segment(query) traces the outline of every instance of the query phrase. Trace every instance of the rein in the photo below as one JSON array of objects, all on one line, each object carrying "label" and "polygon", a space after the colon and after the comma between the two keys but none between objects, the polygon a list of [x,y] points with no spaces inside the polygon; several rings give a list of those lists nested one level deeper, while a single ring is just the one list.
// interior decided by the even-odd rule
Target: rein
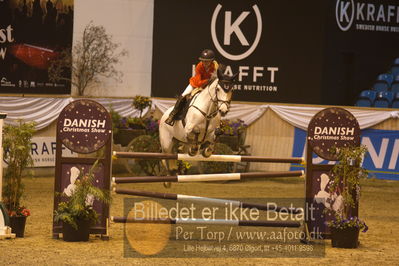
[{"label": "rein", "polygon": [[[210,89],[210,85],[206,86],[208,87],[208,94],[211,101],[211,105],[207,112],[205,112],[198,107],[198,106],[194,105],[199,95],[202,91],[194,96],[194,98],[191,103],[189,107],[190,108],[192,107],[198,110],[205,118],[206,123],[205,126],[205,130],[204,135],[201,141],[202,143],[205,139],[207,134],[211,118],[212,119],[218,114],[219,110],[223,103],[224,104],[228,105],[231,101],[227,101],[219,100],[217,94],[217,86],[220,84],[216,84],[215,91],[215,100],[212,96]],[[216,79],[216,78],[210,80],[208,84],[212,84]],[[213,110],[216,106],[215,111],[213,111],[208,114],[209,110]],[[219,104],[219,102],[221,102],[220,106]]]},{"label": "rein", "polygon": [[[189,108],[193,107],[199,111],[206,119],[207,121],[210,120],[216,116],[218,112],[220,106],[218,104],[219,101],[217,97],[217,93],[215,93],[216,99],[216,100],[213,99],[210,90],[210,86],[208,86],[208,93],[212,104],[210,110],[214,106],[216,107],[215,111],[212,112],[208,114],[209,113],[205,112],[195,105],[194,105],[197,98],[202,91],[196,95],[189,107]],[[217,79],[213,79],[211,80],[210,80],[209,84],[211,84]],[[207,125],[206,130],[208,127]]]}]

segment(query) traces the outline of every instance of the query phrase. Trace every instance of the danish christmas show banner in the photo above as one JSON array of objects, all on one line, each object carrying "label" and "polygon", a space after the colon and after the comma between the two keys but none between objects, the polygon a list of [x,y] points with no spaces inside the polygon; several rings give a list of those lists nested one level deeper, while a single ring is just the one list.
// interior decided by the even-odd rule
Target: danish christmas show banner
[{"label": "danish christmas show banner", "polygon": [[[71,88],[70,82],[65,81],[51,82],[48,76],[48,69],[52,61],[58,57],[63,50],[71,51],[73,32],[73,10],[74,0],[35,0],[31,1],[9,0],[2,0],[0,3],[0,93],[17,93],[46,94],[70,94]],[[67,76],[71,73],[63,73]]]}]

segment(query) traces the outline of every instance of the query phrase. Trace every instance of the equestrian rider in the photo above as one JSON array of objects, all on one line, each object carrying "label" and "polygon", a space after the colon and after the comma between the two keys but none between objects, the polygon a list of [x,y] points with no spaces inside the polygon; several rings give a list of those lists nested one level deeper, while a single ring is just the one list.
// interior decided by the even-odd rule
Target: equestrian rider
[{"label": "equestrian rider", "polygon": [[208,83],[211,79],[216,77],[217,70],[218,64],[215,60],[215,54],[211,49],[206,49],[201,52],[201,54],[199,58],[200,62],[196,66],[195,71],[195,75],[189,79],[189,84],[182,94],[178,98],[173,110],[169,115],[169,116],[165,121],[168,125],[173,126],[175,119],[176,114],[178,114],[185,105],[191,98],[191,94],[194,89],[198,89],[202,90]]}]

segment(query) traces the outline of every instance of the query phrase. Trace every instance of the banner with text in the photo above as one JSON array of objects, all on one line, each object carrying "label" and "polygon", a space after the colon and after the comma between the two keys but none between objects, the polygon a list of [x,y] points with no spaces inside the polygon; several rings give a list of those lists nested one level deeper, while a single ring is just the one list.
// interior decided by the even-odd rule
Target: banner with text
[{"label": "banner with text", "polygon": [[[217,62],[226,65],[228,74],[239,73],[233,99],[242,101],[319,103],[322,56],[320,44],[315,39],[322,40],[323,36],[318,24],[324,16],[323,7],[325,1],[291,1],[288,7],[285,1],[273,0],[269,1],[253,0],[248,1],[210,0],[199,1],[193,0],[182,1],[176,0],[165,1],[161,0],[155,0],[154,7],[153,55],[152,72],[152,96],[161,97],[173,97],[183,91],[192,75],[199,56],[202,50],[208,48],[214,50]],[[321,10],[321,12],[312,12],[312,16],[307,16],[310,10]]]},{"label": "banner with text", "polygon": [[[31,154],[33,161],[35,167],[55,167],[56,142],[56,137],[33,137],[31,144]],[[77,157],[77,153],[73,152],[64,146],[62,146],[62,152],[63,156],[68,157]]]},{"label": "banner with text", "polygon": [[[74,0],[52,1],[28,1],[10,0],[8,1],[0,1],[0,93],[64,94],[70,94],[71,90],[71,85],[69,81],[63,81],[51,82],[49,78],[48,72],[51,62],[58,58],[64,50],[71,53],[73,30],[73,12]],[[63,73],[65,77],[70,79],[70,73]]]},{"label": "banner with text", "polygon": [[[399,180],[399,131],[387,130],[367,129],[361,131],[361,144],[367,146],[368,152],[365,157],[362,164],[363,167],[370,171],[371,177],[375,177],[379,179],[384,179]],[[296,128],[295,128],[293,152],[292,157],[305,157],[306,153],[305,149],[306,137],[306,131]],[[315,164],[334,164],[336,161],[328,161],[323,159],[316,155],[314,155],[313,162]],[[291,170],[303,169],[298,166],[292,166]]]},{"label": "banner with text", "polygon": [[187,85],[202,50],[208,48],[215,51],[217,61],[227,66],[227,73],[239,73],[232,100],[246,101],[341,105],[353,105],[359,93],[366,88],[371,88],[379,73],[389,72],[397,53],[399,42],[399,4],[393,0],[328,0],[288,1],[271,0],[267,1],[256,0],[240,1],[219,0],[187,1],[171,0],[154,0],[153,60],[152,65],[152,97],[173,97],[181,93]]}]

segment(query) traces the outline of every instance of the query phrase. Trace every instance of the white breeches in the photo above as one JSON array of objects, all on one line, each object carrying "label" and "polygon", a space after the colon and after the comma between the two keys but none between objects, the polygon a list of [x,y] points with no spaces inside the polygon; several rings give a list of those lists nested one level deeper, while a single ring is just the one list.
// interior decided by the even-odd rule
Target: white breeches
[{"label": "white breeches", "polygon": [[188,95],[192,93],[190,92],[192,92],[194,88],[189,84],[186,88],[182,94],[183,98],[184,97]]}]

